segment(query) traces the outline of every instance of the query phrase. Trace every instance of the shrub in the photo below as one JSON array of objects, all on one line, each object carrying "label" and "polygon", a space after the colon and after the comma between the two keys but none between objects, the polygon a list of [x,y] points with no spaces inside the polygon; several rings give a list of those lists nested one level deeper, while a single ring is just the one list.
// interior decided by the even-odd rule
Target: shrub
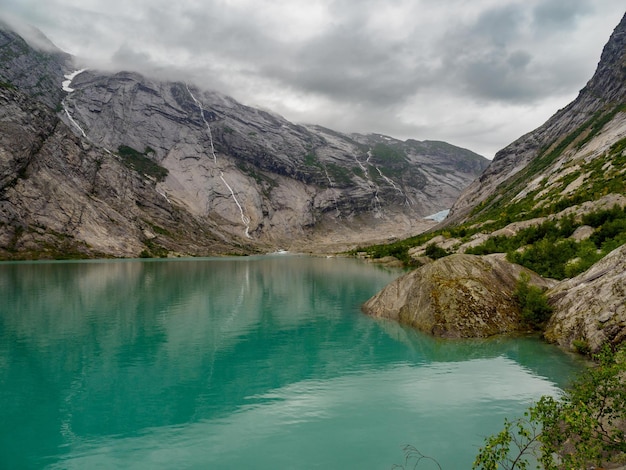
[{"label": "shrub", "polygon": [[548,303],[543,291],[541,288],[529,284],[530,276],[526,273],[522,273],[519,278],[514,296],[518,303],[520,308],[522,322],[526,325],[533,329],[540,329],[551,316],[553,309]]},{"label": "shrub", "polygon": [[425,251],[425,255],[430,258],[434,260],[450,255],[450,252],[444,249],[433,243],[431,243],[426,246]]},{"label": "shrub", "polygon": [[626,347],[615,353],[607,345],[595,359],[599,362],[598,366],[587,369],[574,383],[568,393],[558,399],[547,396],[542,397],[522,418],[512,421],[505,420],[504,428],[500,433],[487,437],[474,462],[473,469],[495,470],[501,468],[509,470],[530,468],[532,458],[536,459],[547,470],[598,468],[612,462],[623,462],[626,456],[626,442],[623,429],[626,418],[626,388],[623,383],[626,372]]}]

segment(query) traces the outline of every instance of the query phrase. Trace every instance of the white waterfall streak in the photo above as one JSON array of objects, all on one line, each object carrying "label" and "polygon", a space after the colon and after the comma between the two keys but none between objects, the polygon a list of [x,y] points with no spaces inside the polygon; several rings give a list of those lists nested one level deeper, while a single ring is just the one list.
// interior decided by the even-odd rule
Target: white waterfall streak
[{"label": "white waterfall streak", "polygon": [[[75,91],[71,88],[71,84],[74,78],[85,71],[87,69],[82,69],[73,72],[69,74],[64,75],[65,81],[62,82],[62,90],[69,94]],[[85,132],[75,119],[71,115],[64,99],[62,102],[62,106],[69,120],[80,132],[84,138],[88,139],[88,138]]]},{"label": "white waterfall streak", "polygon": [[[378,196],[379,190],[378,186],[372,179],[369,173],[368,168],[355,156],[355,160],[363,172],[367,180],[370,187],[373,188],[374,194],[373,193],[374,203],[374,210],[380,214],[382,214],[382,208],[380,200]],[[368,157],[365,164],[370,165],[369,161],[371,157],[371,152],[368,151]]]},{"label": "white waterfall streak", "polygon": [[410,201],[406,194],[403,192],[401,188],[396,185],[392,179],[383,174],[379,167],[375,167],[381,177],[391,186],[402,195],[405,199],[405,205],[409,205]]},{"label": "white waterfall streak", "polygon": [[88,139],[88,138],[85,132],[82,128],[74,119],[71,115],[64,100],[63,100],[62,105],[64,110],[67,116],[70,121],[80,132],[84,138]]},{"label": "white waterfall streak", "polygon": [[[251,219],[246,214],[233,189],[228,183],[224,177],[224,174],[222,170],[218,168],[220,172],[220,178],[229,191],[232,198],[239,210],[242,222],[245,228],[244,234],[247,238],[251,238],[249,232]],[[204,115],[204,109],[201,103],[194,95],[186,83],[186,87],[189,94],[198,108],[202,119],[206,127],[210,145],[210,152],[216,166],[217,166],[217,158],[214,146],[211,127],[210,126]]]},{"label": "white waterfall streak", "polygon": [[189,87],[186,83],[186,87],[189,94],[198,108],[199,108],[201,117],[207,129],[209,139],[211,154],[214,160],[214,163],[217,164],[217,160],[213,140],[211,127],[205,117],[204,113],[204,109],[202,105],[199,100],[198,101],[189,88]]},{"label": "white waterfall streak", "polygon": [[[332,190],[334,187],[334,183],[331,178],[328,172],[327,167],[323,164],[322,163],[322,167],[329,182],[329,186]],[[338,203],[335,192],[333,190],[332,196],[335,206],[336,210],[336,214],[338,217],[341,216],[341,213],[338,206]]]},{"label": "white waterfall streak", "polygon": [[237,206],[240,212],[242,222],[246,228],[244,233],[247,238],[251,238],[249,232],[249,227],[250,221],[249,217],[245,215],[243,208],[237,198],[232,188],[225,179],[222,171],[220,171],[220,177],[223,182],[230,192],[233,200]]}]

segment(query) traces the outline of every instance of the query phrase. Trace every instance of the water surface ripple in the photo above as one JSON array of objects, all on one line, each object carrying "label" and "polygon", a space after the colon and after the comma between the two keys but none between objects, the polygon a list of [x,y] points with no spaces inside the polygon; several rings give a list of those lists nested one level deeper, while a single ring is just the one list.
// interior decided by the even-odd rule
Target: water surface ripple
[{"label": "water surface ripple", "polygon": [[402,445],[409,444],[438,459],[444,469],[468,469],[484,436],[500,429],[504,416],[519,416],[529,403],[543,394],[557,394],[581,365],[573,358],[532,338],[441,342],[391,322],[374,320],[360,313],[360,304],[401,273],[353,260],[284,256],[229,259],[0,263],[0,468],[102,469],[388,469],[403,461]]}]

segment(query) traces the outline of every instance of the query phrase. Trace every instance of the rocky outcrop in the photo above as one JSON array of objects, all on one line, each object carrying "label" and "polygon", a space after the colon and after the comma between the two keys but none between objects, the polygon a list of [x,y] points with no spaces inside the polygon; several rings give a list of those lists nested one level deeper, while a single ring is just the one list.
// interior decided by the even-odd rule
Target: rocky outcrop
[{"label": "rocky outcrop", "polygon": [[546,280],[526,269],[508,262],[500,255],[480,256],[455,254],[426,265],[397,279],[364,304],[363,311],[371,316],[396,320],[433,335],[446,338],[483,337],[520,330],[520,309],[513,297],[520,274],[525,271],[530,277],[530,283],[542,287],[552,286],[555,282]]},{"label": "rocky outcrop", "polygon": [[[454,205],[437,236],[419,238],[419,244],[405,241],[409,256],[420,260],[432,245],[448,252],[462,253],[471,249],[483,253],[499,250],[526,250],[544,243],[547,248],[539,257],[549,258],[560,245],[552,243],[549,233],[540,233],[541,226],[578,229],[572,232],[563,229],[562,237],[570,237],[567,244],[589,239],[567,262],[579,263],[585,246],[594,254],[606,249],[596,236],[604,230],[603,225],[585,225],[586,215],[626,206],[625,169],[626,143],[626,15],[605,46],[596,72],[574,102],[558,112],[542,126],[519,139],[498,153],[486,171],[465,190]],[[499,268],[493,267],[494,257],[462,257],[456,254],[427,265],[397,280],[368,302],[363,310],[375,316],[395,319],[440,336],[481,336],[518,329],[517,313],[509,298],[519,273],[501,258]],[[608,255],[583,274],[559,283],[553,280],[548,294],[554,313],[547,325],[546,338],[567,348],[595,352],[605,343],[616,345],[626,341],[626,247],[622,246]],[[623,222],[611,224],[612,242],[619,243],[623,238]],[[535,275],[534,283],[544,282]],[[557,241],[561,235],[551,235]]]},{"label": "rocky outcrop", "polygon": [[609,254],[587,271],[576,277],[562,282],[547,292],[549,300],[555,311],[548,324],[545,334],[546,339],[569,349],[584,349],[595,353],[604,343],[619,344],[626,340],[626,244]]}]

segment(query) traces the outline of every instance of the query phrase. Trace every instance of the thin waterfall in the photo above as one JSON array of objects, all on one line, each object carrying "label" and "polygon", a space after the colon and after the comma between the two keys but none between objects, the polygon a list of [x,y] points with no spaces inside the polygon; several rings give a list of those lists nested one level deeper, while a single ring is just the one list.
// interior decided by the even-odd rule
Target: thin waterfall
[{"label": "thin waterfall", "polygon": [[[249,233],[250,225],[250,218],[246,214],[233,189],[228,183],[224,177],[223,171],[218,167],[220,174],[220,178],[229,191],[233,200],[238,208],[240,212],[241,219],[245,229],[244,233],[247,238],[251,238]],[[204,115],[204,109],[201,103],[194,95],[187,84],[185,85],[189,94],[198,108],[202,119],[206,127],[210,145],[210,152],[216,166],[218,165],[216,154],[213,141],[212,131],[210,126]]]},{"label": "thin waterfall", "polygon": [[[86,71],[88,69],[81,69],[64,75],[65,80],[61,83],[62,90],[69,95],[75,91],[75,89],[71,87],[72,82],[76,76]],[[68,108],[65,97],[61,103],[63,109],[69,121],[81,134],[86,140],[93,144],[95,143],[88,137],[85,131],[73,117]],[[165,198],[167,202],[171,204],[171,202],[164,191],[155,186],[155,191],[164,198]],[[109,155],[113,156],[113,153],[105,147],[100,148]]]},{"label": "thin waterfall", "polygon": [[[354,158],[356,162],[359,166],[363,172],[368,182],[368,184],[374,191],[373,195],[374,203],[374,210],[382,216],[382,208],[380,200],[378,196],[379,190],[378,185],[374,182],[369,173],[368,167],[360,161],[355,154]],[[368,153],[368,157],[365,163],[369,165],[369,160],[372,155]]]},{"label": "thin waterfall", "polygon": [[[73,72],[69,74],[64,75],[65,80],[62,83],[62,88],[66,93],[70,94],[75,91],[71,86],[73,79],[77,76],[85,71],[87,69],[81,69]],[[83,129],[73,117],[70,112],[67,106],[65,98],[63,99],[61,104],[69,120],[79,131],[85,139],[89,140],[86,133]]]}]

